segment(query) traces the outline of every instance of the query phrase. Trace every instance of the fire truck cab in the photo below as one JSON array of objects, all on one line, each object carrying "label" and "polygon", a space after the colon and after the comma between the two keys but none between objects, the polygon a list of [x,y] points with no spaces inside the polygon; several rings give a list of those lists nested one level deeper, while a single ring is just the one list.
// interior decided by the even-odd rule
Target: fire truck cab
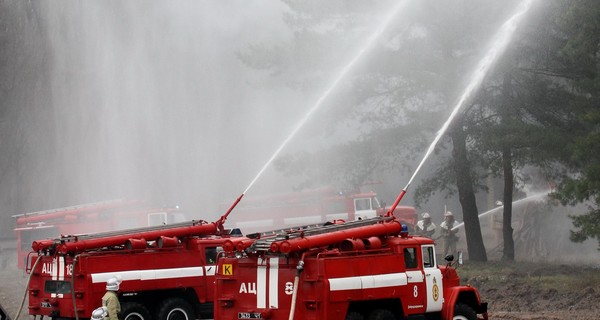
[{"label": "fire truck cab", "polygon": [[383,217],[301,230],[295,233],[282,234],[269,238],[224,244],[225,252],[219,257],[216,279],[215,319],[344,319],[348,320],[405,319],[416,316],[445,320],[450,319],[487,319],[487,304],[482,302],[476,289],[469,286],[461,286],[456,270],[448,263],[439,267],[436,258],[434,241],[428,238],[410,236],[395,219],[387,220]]}]

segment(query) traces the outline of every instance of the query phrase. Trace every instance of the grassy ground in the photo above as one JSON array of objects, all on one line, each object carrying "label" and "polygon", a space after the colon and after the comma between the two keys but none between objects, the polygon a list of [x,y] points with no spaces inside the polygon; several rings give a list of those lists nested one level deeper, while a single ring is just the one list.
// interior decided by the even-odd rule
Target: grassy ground
[{"label": "grassy ground", "polygon": [[468,262],[457,270],[464,284],[469,284],[479,289],[482,299],[488,301],[490,312],[518,312],[535,313],[565,311],[600,314],[600,266],[584,266],[560,264],[512,262],[514,263],[493,261],[485,263]]}]

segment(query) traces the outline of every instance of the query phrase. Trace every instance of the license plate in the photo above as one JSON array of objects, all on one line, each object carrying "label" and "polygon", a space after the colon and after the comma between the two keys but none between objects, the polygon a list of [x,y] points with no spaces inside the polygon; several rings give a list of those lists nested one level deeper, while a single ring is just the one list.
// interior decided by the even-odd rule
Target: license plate
[{"label": "license plate", "polygon": [[238,315],[238,319],[260,319],[262,318],[260,313],[255,313],[239,312]]},{"label": "license plate", "polygon": [[46,301],[42,302],[41,303],[41,307],[46,308],[51,308],[51,304],[48,302],[44,302]]}]

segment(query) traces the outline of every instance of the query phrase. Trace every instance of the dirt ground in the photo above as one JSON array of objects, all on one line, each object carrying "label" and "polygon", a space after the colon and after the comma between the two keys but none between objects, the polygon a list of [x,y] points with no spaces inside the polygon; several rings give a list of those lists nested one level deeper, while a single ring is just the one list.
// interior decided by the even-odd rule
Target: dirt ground
[{"label": "dirt ground", "polygon": [[[489,262],[482,264],[468,263],[457,270],[464,284],[469,284],[479,289],[482,298],[489,303],[489,309],[490,319],[508,319],[512,320],[521,319],[533,320],[562,319],[598,319],[600,312],[600,266],[580,266],[551,264],[515,263],[510,264],[495,262]],[[0,302],[13,318],[16,314],[22,301],[27,278],[25,274],[13,267],[9,266],[0,271]],[[26,301],[20,319],[30,319],[27,315],[27,303]]]},{"label": "dirt ground", "polygon": [[517,263],[488,262],[484,264],[467,263],[464,267],[457,269],[463,283],[472,285],[478,289],[482,298],[489,303],[490,319],[496,319],[600,319],[600,266],[582,266],[559,264]]}]

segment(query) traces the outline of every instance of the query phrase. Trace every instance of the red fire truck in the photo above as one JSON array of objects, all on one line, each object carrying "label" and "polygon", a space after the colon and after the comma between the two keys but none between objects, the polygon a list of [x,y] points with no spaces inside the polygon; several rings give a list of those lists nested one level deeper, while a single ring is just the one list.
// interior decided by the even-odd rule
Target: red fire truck
[{"label": "red fire truck", "polygon": [[[247,198],[236,207],[236,214],[228,220],[232,227],[239,228],[248,233],[277,229],[282,229],[300,225],[320,224],[327,221],[340,220],[350,221],[370,218],[387,214],[390,208],[379,201],[375,192],[356,192],[348,193],[336,191],[332,186],[316,189]],[[415,208],[410,206],[397,206],[394,211],[394,215],[398,220],[412,228],[417,223],[417,214]]]},{"label": "red fire truck", "polygon": [[224,218],[215,222],[196,221],[111,232],[73,236],[64,236],[54,239],[34,241],[31,247],[39,254],[33,258],[33,266],[26,271],[31,274],[28,287],[29,314],[35,317],[40,316],[55,319],[69,319],[90,318],[92,311],[101,305],[101,298],[105,292],[106,281],[112,277],[121,277],[120,296],[122,318],[128,320],[142,320],[193,319],[211,317],[213,312],[214,278],[217,251],[225,240],[232,236],[223,226]]},{"label": "red fire truck", "polygon": [[433,239],[408,235],[407,228],[392,216],[385,216],[355,221],[300,229],[257,239],[246,238],[232,239],[224,243],[224,252],[219,255],[216,278],[215,319],[325,319],[368,320],[404,319],[416,317],[430,319],[487,319],[487,303],[482,302],[476,289],[470,286],[461,286],[455,269],[451,264],[453,257],[447,257],[448,263],[442,266],[437,265]]},{"label": "red fire truck", "polygon": [[103,232],[107,231],[175,223],[188,220],[177,207],[155,207],[138,200],[120,199],[79,205],[42,211],[28,213],[12,216],[16,218],[17,256],[17,266],[23,270],[27,263],[27,256],[31,251],[31,245],[34,240],[59,237],[61,235],[81,234],[95,232]]}]

